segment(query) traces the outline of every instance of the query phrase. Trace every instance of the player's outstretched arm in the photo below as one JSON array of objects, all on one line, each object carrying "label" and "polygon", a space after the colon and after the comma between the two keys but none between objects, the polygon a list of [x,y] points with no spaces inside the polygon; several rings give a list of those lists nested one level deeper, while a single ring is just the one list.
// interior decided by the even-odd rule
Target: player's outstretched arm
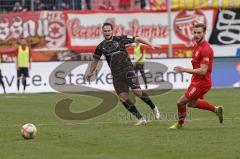
[{"label": "player's outstretched arm", "polygon": [[174,71],[177,72],[185,72],[190,74],[194,74],[203,75],[204,76],[207,72],[208,69],[208,65],[204,64],[202,64],[199,66],[201,67],[196,69],[186,68],[179,66],[174,67]]},{"label": "player's outstretched arm", "polygon": [[90,65],[90,68],[88,73],[86,77],[87,80],[90,80],[93,74],[93,73],[95,70],[97,66],[99,60],[94,58]]},{"label": "player's outstretched arm", "polygon": [[135,41],[138,42],[143,43],[141,44],[145,44],[155,49],[159,48],[160,50],[161,46],[155,46],[150,42],[140,37],[135,37]]}]

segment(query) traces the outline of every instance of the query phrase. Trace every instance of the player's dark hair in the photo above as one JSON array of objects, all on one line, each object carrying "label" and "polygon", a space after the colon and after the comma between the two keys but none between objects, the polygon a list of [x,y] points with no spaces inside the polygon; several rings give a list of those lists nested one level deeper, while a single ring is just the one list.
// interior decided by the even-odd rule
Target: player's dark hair
[{"label": "player's dark hair", "polygon": [[194,25],[194,28],[202,28],[205,33],[206,31],[206,25],[202,23],[198,23]]},{"label": "player's dark hair", "polygon": [[112,29],[113,29],[113,25],[110,23],[106,22],[102,25],[102,29],[106,26],[110,26],[111,28]]}]

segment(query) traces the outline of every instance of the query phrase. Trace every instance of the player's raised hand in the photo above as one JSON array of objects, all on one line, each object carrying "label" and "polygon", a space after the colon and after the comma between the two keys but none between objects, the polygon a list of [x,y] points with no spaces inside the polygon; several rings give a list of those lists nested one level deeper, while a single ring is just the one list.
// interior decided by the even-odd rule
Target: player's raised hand
[{"label": "player's raised hand", "polygon": [[176,66],[175,68],[174,66],[174,71],[178,73],[184,72],[185,70],[185,68],[181,66]]}]

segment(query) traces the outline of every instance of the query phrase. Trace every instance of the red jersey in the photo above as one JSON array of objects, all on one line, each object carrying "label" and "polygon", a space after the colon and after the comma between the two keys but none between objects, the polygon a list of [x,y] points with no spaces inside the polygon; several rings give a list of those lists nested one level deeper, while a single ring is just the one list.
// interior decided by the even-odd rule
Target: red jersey
[{"label": "red jersey", "polygon": [[202,64],[204,64],[208,65],[208,69],[206,74],[204,76],[195,74],[192,75],[192,79],[191,82],[194,83],[204,83],[211,84],[211,75],[212,71],[213,59],[214,55],[213,50],[209,43],[205,40],[199,44],[197,44],[194,48],[194,50],[192,56],[192,60],[191,62],[194,70],[195,69],[200,68],[201,63]]}]

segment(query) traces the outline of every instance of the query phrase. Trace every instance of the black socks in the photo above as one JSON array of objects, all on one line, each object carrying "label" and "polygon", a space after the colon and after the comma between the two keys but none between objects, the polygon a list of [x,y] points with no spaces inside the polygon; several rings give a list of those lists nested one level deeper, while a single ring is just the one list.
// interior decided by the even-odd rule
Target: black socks
[{"label": "black socks", "polygon": [[130,112],[135,116],[136,116],[137,120],[138,119],[142,118],[142,116],[137,109],[133,103],[128,99],[129,100],[127,100],[124,102],[122,102],[126,109]]},{"label": "black socks", "polygon": [[155,107],[155,105],[149,97],[145,92],[142,92],[142,96],[139,98],[142,100],[147,104],[149,105],[151,109],[154,109]]},{"label": "black socks", "polygon": [[[23,90],[25,91],[27,85],[26,80],[27,79],[22,79]],[[20,86],[20,79],[18,79],[17,82],[17,88],[19,92]]]},{"label": "black socks", "polygon": [[23,88],[24,92],[26,88],[26,79],[24,80],[22,80]]},{"label": "black socks", "polygon": [[20,79],[18,79],[17,82],[17,88],[19,92],[20,84]]}]

